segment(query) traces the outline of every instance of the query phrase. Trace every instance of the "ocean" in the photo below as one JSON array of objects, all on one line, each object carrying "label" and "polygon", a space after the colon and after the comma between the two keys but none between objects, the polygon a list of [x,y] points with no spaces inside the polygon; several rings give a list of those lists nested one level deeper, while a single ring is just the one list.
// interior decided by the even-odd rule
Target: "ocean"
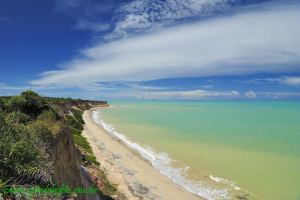
[{"label": "ocean", "polygon": [[127,146],[136,150],[158,170],[163,174],[167,176],[175,183],[195,194],[208,199],[236,199],[245,197],[249,199],[260,200],[300,200],[300,102],[292,101],[288,102],[282,101],[110,101],[111,108],[94,111],[94,119],[110,133],[120,138]]}]

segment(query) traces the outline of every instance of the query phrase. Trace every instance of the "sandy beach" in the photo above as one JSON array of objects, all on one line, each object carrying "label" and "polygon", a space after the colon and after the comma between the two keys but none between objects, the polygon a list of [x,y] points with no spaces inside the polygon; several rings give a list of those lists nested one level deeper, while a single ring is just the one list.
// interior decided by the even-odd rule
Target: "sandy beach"
[{"label": "sandy beach", "polygon": [[172,199],[185,200],[196,200],[201,198],[187,191],[181,187],[171,182],[171,180],[152,167],[150,163],[145,160],[136,152],[130,149],[120,141],[109,134],[100,126],[93,121],[92,114],[92,110],[84,111],[83,118],[86,124],[83,133],[91,145],[94,153],[97,159],[101,164],[100,166],[102,170],[106,172],[109,180],[114,184],[116,184],[119,191],[122,194],[128,199],[132,200],[139,199],[163,199],[168,200]]}]

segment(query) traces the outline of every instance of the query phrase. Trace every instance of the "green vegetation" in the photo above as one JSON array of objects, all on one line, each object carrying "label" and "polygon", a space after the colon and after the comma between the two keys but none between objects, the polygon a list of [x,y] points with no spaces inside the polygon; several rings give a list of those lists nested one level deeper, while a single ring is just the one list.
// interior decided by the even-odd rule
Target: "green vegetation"
[{"label": "green vegetation", "polygon": [[83,111],[91,108],[91,105],[81,104],[80,105],[74,106],[69,106],[68,108],[68,112],[65,118],[67,127],[69,128],[73,136],[74,141],[77,146],[81,151],[83,155],[85,163],[84,164],[86,165],[90,163],[95,163],[93,164],[99,165],[99,164],[96,160],[95,156],[93,154],[92,149],[90,145],[87,141],[85,137],[82,136],[82,134],[84,122],[82,118]]},{"label": "green vegetation", "polygon": [[79,134],[74,134],[73,137],[76,145],[77,144],[79,147],[83,148],[86,152],[91,153],[92,151],[90,146],[86,139],[81,135]]},{"label": "green vegetation", "polygon": [[7,120],[2,116],[0,116],[0,130],[1,134],[0,147],[1,152],[0,155],[0,162],[1,174],[2,178],[7,178],[5,179],[17,177],[23,174],[30,177],[34,175],[33,172],[37,169],[38,165],[38,152],[34,145],[32,135],[25,129],[21,127],[17,126],[13,124]]},{"label": "green vegetation", "polygon": [[[109,195],[113,195],[117,193],[117,190],[115,185],[111,184],[109,180],[108,181],[107,176],[103,171],[97,170],[95,172],[96,177],[98,177],[101,181],[101,190],[104,194]],[[96,167],[92,167],[93,170]],[[123,199],[122,197],[119,199]]]},{"label": "green vegetation", "polygon": [[[46,147],[49,141],[43,140],[42,134],[35,134],[36,130],[32,125],[36,123],[36,119],[40,113],[50,109],[50,107],[44,99],[32,91],[25,91],[21,95],[9,98],[1,98],[0,103],[1,110],[0,111],[0,181],[0,188],[7,187],[14,187],[20,185],[38,185],[43,186],[52,185],[53,183],[51,179],[51,169],[49,165],[47,154],[42,146]],[[44,132],[48,130],[48,127],[43,127]]]},{"label": "green vegetation", "polygon": [[42,112],[49,109],[49,105],[48,105],[46,100],[38,95],[37,93],[33,93],[35,92],[29,90],[22,93],[20,94],[22,95],[15,96],[8,100],[7,105],[8,110],[11,111],[18,111],[28,115],[32,117],[33,118],[35,118]]},{"label": "green vegetation", "polygon": [[[53,142],[56,135],[61,133],[62,130],[66,130],[72,133],[75,144],[81,152],[83,157],[82,163],[86,166],[94,164],[99,165],[92,151],[91,147],[87,141],[81,134],[83,130],[84,122],[82,118],[83,111],[92,107],[91,102],[78,99],[52,98],[42,97],[33,91],[29,90],[13,97],[0,97],[0,198],[15,199],[14,194],[3,194],[3,190],[7,187],[14,187],[23,186],[27,187],[38,186],[44,187],[48,186],[52,186],[56,183],[53,179],[53,167],[51,159],[51,148],[55,148]],[[22,199],[47,199],[47,197],[28,197],[22,196]]]}]

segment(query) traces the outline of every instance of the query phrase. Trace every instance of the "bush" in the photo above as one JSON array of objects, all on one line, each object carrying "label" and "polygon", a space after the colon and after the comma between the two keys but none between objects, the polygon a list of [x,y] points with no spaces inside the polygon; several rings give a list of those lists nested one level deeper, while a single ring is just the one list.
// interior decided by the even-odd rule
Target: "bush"
[{"label": "bush", "polygon": [[23,126],[13,124],[9,122],[0,114],[0,138],[1,136],[0,145],[0,170],[1,168],[0,178],[6,180],[14,176],[16,181],[18,178],[26,176],[32,176],[32,170],[38,166],[38,150],[36,149],[31,136],[30,135]]},{"label": "bush", "polygon": [[49,148],[53,140],[53,137],[52,132],[49,127],[49,124],[41,120],[38,120],[33,123],[32,123],[27,127],[29,131],[32,135],[37,141],[36,143],[40,144],[39,145],[39,146],[43,145],[46,147],[44,148]]},{"label": "bush", "polygon": [[49,109],[49,107],[46,100],[42,97],[40,96],[36,93],[30,90],[27,91],[23,92],[22,91],[21,95],[12,97],[9,101],[8,104],[9,110],[12,111],[18,111],[26,114],[30,116],[35,119],[38,115],[44,111]]},{"label": "bush", "polygon": [[60,117],[59,117],[58,113],[53,110],[54,109],[48,109],[50,110],[46,110],[41,113],[38,117],[39,120],[48,121],[55,121],[59,120]]},{"label": "bush", "polygon": [[5,109],[5,103],[3,99],[1,97],[0,100],[0,112],[4,111]]},{"label": "bush", "polygon": [[18,111],[14,111],[10,113],[8,113],[6,118],[10,121],[14,123],[26,123],[30,121],[31,120],[30,116],[27,115]]}]

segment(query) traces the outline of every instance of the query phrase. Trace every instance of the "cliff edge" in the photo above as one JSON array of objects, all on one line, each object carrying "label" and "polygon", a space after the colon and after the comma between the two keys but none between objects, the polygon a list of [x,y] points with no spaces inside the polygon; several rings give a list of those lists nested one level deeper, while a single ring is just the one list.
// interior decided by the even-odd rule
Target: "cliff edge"
[{"label": "cliff edge", "polygon": [[[42,97],[30,90],[24,92],[19,95],[11,97],[0,97],[0,199],[67,199],[90,200],[100,200],[113,199],[112,197],[116,192],[115,187],[109,183],[105,177],[105,173],[98,171],[97,165],[101,164],[97,162],[89,145],[81,133],[83,128],[82,112],[95,106],[107,106],[107,102],[103,101],[91,101],[78,99]],[[95,182],[95,170],[97,174],[101,174]],[[93,172],[93,179],[91,175],[91,169]],[[67,188],[69,190],[61,190]]]}]

